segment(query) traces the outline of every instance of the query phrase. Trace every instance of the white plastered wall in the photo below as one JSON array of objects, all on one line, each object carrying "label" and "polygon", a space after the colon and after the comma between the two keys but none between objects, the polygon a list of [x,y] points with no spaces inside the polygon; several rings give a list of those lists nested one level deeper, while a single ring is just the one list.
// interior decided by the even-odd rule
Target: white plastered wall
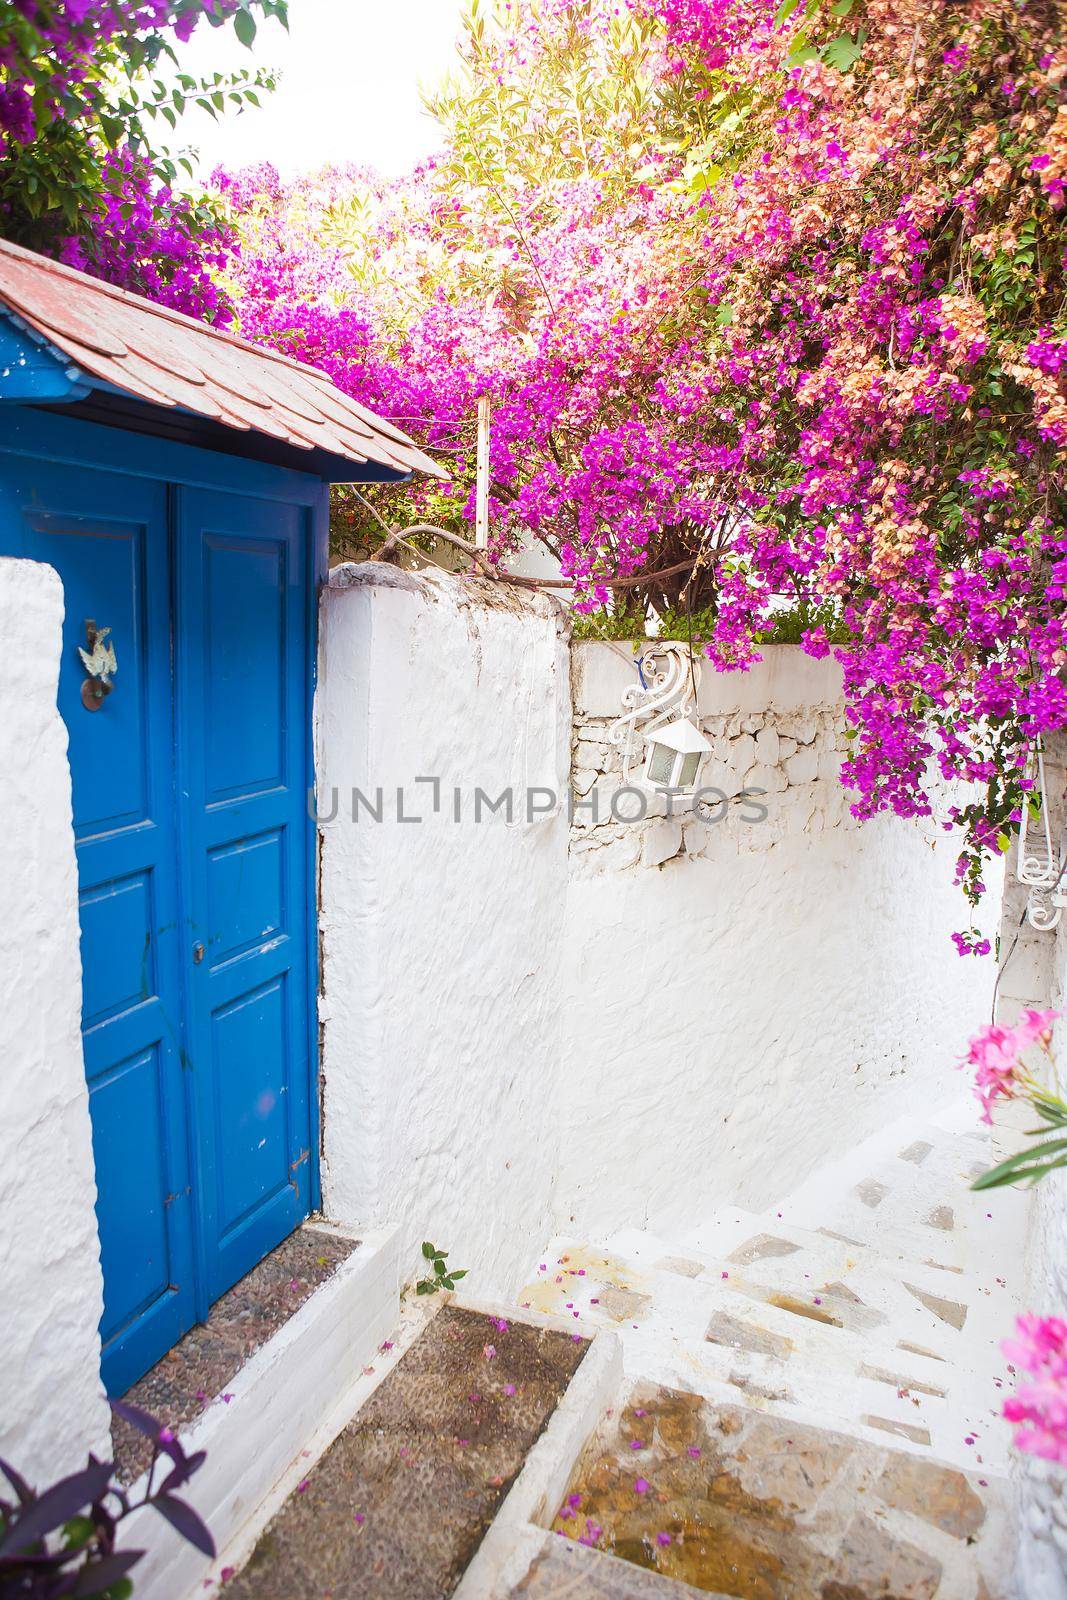
[{"label": "white plastered wall", "polygon": [[0,1279],[3,1303],[3,1358],[0,1362],[0,1453],[38,1485],[85,1464],[87,1449],[107,1450],[109,1417],[99,1377],[102,1296],[89,1113],[80,1036],[81,981],[75,860],[66,733],[56,707],[63,595],[56,571],[35,562],[0,558],[0,636],[5,644],[0,681],[0,882],[4,887],[4,913],[0,921],[0,1053],[5,1083],[0,1099]]},{"label": "white plastered wall", "polygon": [[[838,667],[779,647],[749,674],[705,674],[699,715],[716,746],[706,774],[732,793],[744,783],[768,789],[766,822],[745,823],[736,804],[721,826],[667,819],[592,827],[581,812],[570,837],[562,816],[529,824],[469,819],[472,789],[543,784],[564,790],[572,744],[575,787],[585,796],[621,783],[606,729],[634,672],[623,651],[597,643],[576,646],[571,705],[566,644],[550,603],[480,584],[368,567],[338,569],[324,598],[318,733],[320,796],[321,848],[324,1197],[328,1212],[344,1222],[403,1226],[408,1260],[423,1236],[447,1247],[486,1292],[512,1287],[549,1218],[593,1236],[630,1224],[677,1231],[728,1200],[758,1208],[885,1119],[951,1096],[962,1042],[988,1009],[993,961],[959,958],[949,938],[966,909],[952,881],[957,842],[938,828],[888,819],[856,824],[838,778],[844,723]],[[351,820],[352,787],[383,803],[384,821]],[[443,815],[433,815],[431,790],[416,777],[441,777]],[[396,787],[422,822],[397,821]],[[457,783],[468,810],[461,825],[448,812]]]},{"label": "white plastered wall", "polygon": [[[743,784],[764,790],[768,817],[757,822],[739,801],[713,826],[680,819],[592,827],[580,812],[575,830],[563,974],[567,988],[559,1188],[560,1225],[594,1238],[621,1226],[643,1226],[668,1235],[698,1224],[724,1202],[761,1210],[826,1160],[892,1118],[948,1098],[959,1085],[954,1067],[969,1032],[988,1014],[993,959],[959,958],[949,937],[967,913],[952,876],[958,844],[940,829],[885,817],[859,825],[837,775],[845,744],[839,667],[790,647],[772,647],[748,673],[703,672],[698,719],[715,744],[701,779],[733,795]],[[590,642],[575,649],[575,762],[578,787],[601,792],[601,814],[622,777],[606,731],[635,672],[627,650]],[[985,914],[995,916],[999,897],[993,882]]]},{"label": "white plastered wall", "polygon": [[[321,825],[320,917],[324,1207],[339,1222],[401,1227],[404,1275],[417,1270],[419,1242],[429,1237],[482,1293],[509,1290],[549,1227],[554,1188],[566,874],[566,817],[557,813],[526,821],[520,793],[530,786],[562,792],[569,758],[569,674],[566,629],[554,603],[479,584],[369,565],[336,569],[323,598],[317,729],[319,813],[329,815],[336,790],[339,814]],[[477,786],[494,799],[510,784],[517,794],[515,820],[473,809]],[[352,820],[352,788],[372,798],[382,789],[383,821]],[[416,778],[440,779],[440,809],[435,812],[433,787]],[[403,790],[404,814],[423,821],[398,821],[397,790]],[[454,821],[455,788],[461,789],[461,822]]]}]

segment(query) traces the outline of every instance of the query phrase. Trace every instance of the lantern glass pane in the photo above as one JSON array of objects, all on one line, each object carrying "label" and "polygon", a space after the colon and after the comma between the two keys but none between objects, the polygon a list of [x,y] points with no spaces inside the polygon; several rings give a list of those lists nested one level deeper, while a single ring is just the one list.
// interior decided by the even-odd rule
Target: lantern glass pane
[{"label": "lantern glass pane", "polygon": [[678,782],[678,786],[684,789],[692,788],[695,784],[701,758],[701,752],[697,751],[684,754],[681,766],[681,772]]},{"label": "lantern glass pane", "polygon": [[654,743],[648,766],[648,777],[651,782],[666,785],[670,783],[672,776],[676,753],[667,746]]}]

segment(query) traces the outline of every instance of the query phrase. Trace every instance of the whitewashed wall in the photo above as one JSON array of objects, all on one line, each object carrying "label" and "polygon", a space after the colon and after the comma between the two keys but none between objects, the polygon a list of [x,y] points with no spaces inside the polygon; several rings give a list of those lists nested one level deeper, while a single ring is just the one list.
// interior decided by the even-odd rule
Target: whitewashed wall
[{"label": "whitewashed wall", "polygon": [[[965,909],[953,885],[954,841],[936,829],[887,819],[857,825],[837,775],[844,744],[839,668],[777,646],[749,673],[703,674],[699,718],[716,745],[701,778],[733,795],[744,785],[765,789],[766,821],[746,821],[752,810],[736,800],[720,824],[661,818],[638,827],[576,819],[564,966],[567,996],[563,1069],[567,1114],[561,1126],[559,1221],[595,1237],[625,1224],[667,1233],[697,1223],[724,1201],[760,1209],[830,1156],[893,1117],[953,1093],[961,1043],[988,1011],[993,961],[961,960],[949,940]],[[604,732],[634,671],[625,649],[594,642],[576,647],[574,744],[577,788],[607,797],[623,781]]]},{"label": "whitewashed wall", "polygon": [[[324,1198],[328,1214],[363,1225],[400,1225],[410,1268],[423,1238],[450,1250],[452,1264],[471,1269],[470,1283],[486,1292],[510,1288],[549,1227],[556,1168],[563,928],[566,899],[566,816],[507,823],[502,814],[473,819],[476,786],[495,798],[506,785],[563,790],[568,767],[569,685],[567,638],[555,604],[482,584],[401,573],[371,564],[336,569],[323,599],[318,730],[320,812],[328,815],[332,789],[339,791],[340,815],[321,827],[321,900]],[[351,820],[351,789],[383,790],[384,821]],[[407,815],[421,814],[421,823],[397,821],[397,787],[403,787]],[[441,810],[434,814],[432,788],[416,777],[441,778]],[[462,790],[461,822],[454,821],[454,788]]]},{"label": "whitewashed wall", "polygon": [[110,1420],[100,1383],[98,1327],[102,1302],[90,1125],[80,1037],[81,975],[78,942],[77,890],[66,733],[56,708],[63,598],[59,577],[49,566],[0,557],[0,635],[5,645],[0,679],[0,882],[4,887],[4,910],[0,922],[0,1059],[4,1071],[0,1103],[0,1278],[3,1306],[3,1350],[0,1362],[0,1453],[36,1483],[84,1465],[87,1449],[106,1450]]}]

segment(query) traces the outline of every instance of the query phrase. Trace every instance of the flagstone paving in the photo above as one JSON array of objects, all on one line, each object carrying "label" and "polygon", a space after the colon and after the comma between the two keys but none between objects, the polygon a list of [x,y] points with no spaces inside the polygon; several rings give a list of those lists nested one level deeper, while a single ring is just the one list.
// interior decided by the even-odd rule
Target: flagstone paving
[{"label": "flagstone paving", "polygon": [[913,1118],[879,1131],[760,1214],[725,1206],[692,1229],[667,1237],[627,1228],[598,1241],[558,1237],[542,1250],[517,1304],[612,1329],[620,1340],[626,1377],[617,1405],[605,1414],[550,1521],[567,1560],[544,1546],[510,1595],[541,1599],[644,1595],[621,1570],[641,1571],[651,1597],[704,1593],[754,1600],[1003,1600],[1011,1591],[1010,1430],[999,1414],[1013,1380],[999,1342],[1010,1334],[1021,1303],[1027,1194],[973,1192],[973,1179],[1005,1154],[962,1101],[919,1121]]},{"label": "flagstone paving", "polygon": [[557,1237],[540,1253],[527,1284],[516,1296],[518,1305],[614,1329],[621,1341],[627,1376],[734,1404],[743,1398],[789,1420],[835,1428],[883,1446],[888,1438],[961,1468],[1004,1474],[1008,1467],[1012,1435],[998,1415],[1013,1380],[1000,1348],[1022,1303],[1023,1261],[1014,1241],[1025,1236],[1026,1195],[1016,1191],[974,1192],[969,1184],[1001,1155],[966,1105],[916,1126],[914,1119],[883,1130],[761,1214],[726,1206],[685,1235],[668,1239],[635,1229],[622,1230],[601,1242]]},{"label": "flagstone paving", "polygon": [[932,1600],[939,1595],[977,1596],[981,1580],[998,1587],[1004,1578],[1008,1497],[1003,1484],[825,1429],[803,1426],[742,1407],[725,1407],[689,1394],[638,1383],[624,1408],[585,1452],[552,1523],[555,1532],[700,1591],[759,1600]]}]

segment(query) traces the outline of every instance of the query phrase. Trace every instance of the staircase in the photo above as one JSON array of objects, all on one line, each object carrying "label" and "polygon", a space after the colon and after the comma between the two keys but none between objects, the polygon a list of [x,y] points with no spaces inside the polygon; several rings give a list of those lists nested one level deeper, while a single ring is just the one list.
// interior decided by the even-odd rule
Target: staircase
[{"label": "staircase", "polygon": [[1013,1190],[974,1194],[970,1182],[1003,1154],[966,1101],[917,1125],[911,1120],[886,1128],[758,1214],[727,1206],[676,1238],[625,1229],[601,1241],[556,1238],[539,1257],[518,1305],[612,1330],[620,1341],[625,1378],[617,1405],[604,1414],[548,1521],[565,1537],[536,1550],[524,1578],[503,1593],[606,1595],[722,1593],[760,1600],[830,1596],[835,1600],[999,1600],[1010,1592],[1010,1430],[998,1414],[1012,1381],[998,1343],[1011,1333],[1020,1302],[1028,1197]]},{"label": "staircase", "polygon": [[727,1206],[672,1238],[624,1229],[602,1240],[555,1238],[533,1261],[528,1282],[510,1305],[411,1300],[333,1412],[239,1526],[215,1563],[187,1591],[171,1586],[167,1600],[222,1594],[259,1600],[679,1600],[698,1594],[754,1600],[1009,1600],[1012,1559],[1011,1432],[997,1415],[1011,1378],[998,1347],[1019,1311],[1028,1197],[1009,1190],[975,1195],[970,1182],[1003,1153],[963,1102],[926,1119],[887,1127],[758,1213]]}]

